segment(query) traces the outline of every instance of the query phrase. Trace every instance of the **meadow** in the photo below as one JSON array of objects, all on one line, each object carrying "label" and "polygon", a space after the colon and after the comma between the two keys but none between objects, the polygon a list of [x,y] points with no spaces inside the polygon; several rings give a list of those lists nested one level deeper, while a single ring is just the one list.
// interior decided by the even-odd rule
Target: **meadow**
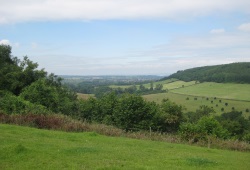
[{"label": "meadow", "polygon": [[[154,101],[160,103],[164,99],[169,99],[175,103],[183,105],[186,109],[186,111],[194,111],[202,105],[206,105],[213,108],[216,113],[229,112],[233,110],[242,111],[245,116],[250,116],[250,112],[245,111],[250,109],[250,84],[242,84],[222,83],[204,82],[206,83],[191,84],[195,82],[187,82],[177,81],[167,84],[165,84],[164,87],[168,87],[169,91],[168,93],[160,93],[156,94],[144,95],[144,98],[150,101]],[[183,88],[182,83],[184,86]]]},{"label": "meadow", "polygon": [[[195,111],[202,105],[206,105],[213,108],[217,114],[220,114],[224,112],[229,112],[233,110],[232,107],[233,109],[238,111],[242,111],[243,113],[246,117],[250,116],[250,112],[246,112],[246,108],[250,110],[250,102],[244,101],[221,99],[218,98],[214,99],[214,97],[197,97],[188,95],[172,93],[173,92],[169,92],[167,93],[162,93],[146,95],[142,96],[147,100],[150,101],[154,101],[158,103],[159,103],[164,99],[169,99],[172,101],[185,107],[185,112],[188,111]],[[226,107],[226,103],[228,104]],[[222,112],[222,108],[224,109]]]},{"label": "meadow", "polygon": [[206,83],[195,84],[197,85],[193,86],[172,90],[173,93],[177,93],[182,94],[199,96],[214,97],[228,99],[239,100],[243,100],[250,101],[250,84],[246,84],[226,83],[220,83],[208,82],[204,82]]},{"label": "meadow", "polygon": [[109,137],[100,135],[94,132],[74,133],[70,133],[58,131],[53,131],[10,125],[0,124],[1,133],[0,140],[0,169],[4,170],[7,169],[186,169],[242,169],[240,170],[248,169],[250,165],[250,156],[249,152],[241,152],[225,150],[211,149],[201,147],[146,140],[139,140],[120,137]]}]

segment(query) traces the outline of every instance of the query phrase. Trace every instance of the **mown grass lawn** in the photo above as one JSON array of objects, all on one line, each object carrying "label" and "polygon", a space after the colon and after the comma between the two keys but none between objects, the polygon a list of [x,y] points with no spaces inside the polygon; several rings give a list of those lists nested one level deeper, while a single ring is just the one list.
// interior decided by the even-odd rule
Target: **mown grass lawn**
[{"label": "mown grass lawn", "polygon": [[232,169],[249,169],[250,165],[250,152],[240,152],[224,150],[211,149],[179,144],[174,144],[163,142],[139,140],[119,137],[108,137],[97,134],[93,132],[87,133],[71,133],[56,131],[41,130],[27,127],[0,124],[0,169],[60,169],[157,169]]}]

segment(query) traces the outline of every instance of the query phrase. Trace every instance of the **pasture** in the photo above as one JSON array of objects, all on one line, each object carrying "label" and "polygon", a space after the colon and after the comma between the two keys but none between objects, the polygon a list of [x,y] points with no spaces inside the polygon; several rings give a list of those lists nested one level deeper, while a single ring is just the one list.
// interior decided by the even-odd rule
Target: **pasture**
[{"label": "pasture", "polygon": [[[222,83],[204,82],[206,83],[192,84],[196,82],[185,82],[178,81],[164,85],[168,87],[169,91],[168,93],[160,93],[156,94],[144,95],[144,98],[150,101],[155,101],[159,103],[164,99],[169,99],[175,103],[183,105],[186,109],[186,111],[194,111],[202,105],[206,105],[213,108],[218,114],[225,112],[229,112],[233,110],[242,111],[245,116],[250,116],[250,112],[247,112],[247,109],[250,110],[250,84],[240,84]],[[182,83],[184,86],[183,88]]]},{"label": "pasture", "polygon": [[0,169],[51,169],[186,169],[212,169],[248,169],[250,165],[250,156],[249,152],[241,152],[225,150],[211,149],[193,146],[145,140],[139,140],[120,137],[108,137],[100,135],[94,132],[82,133],[71,133],[56,131],[43,130],[25,127],[10,125],[0,124],[1,133],[0,140]]},{"label": "pasture", "polygon": [[206,83],[195,84],[197,85],[193,86],[172,90],[173,93],[177,93],[181,94],[198,96],[213,97],[228,99],[241,100],[243,100],[250,101],[250,84],[246,84],[226,83],[220,83],[208,82],[204,82]]},{"label": "pasture", "polygon": [[[170,93],[162,93],[146,95],[142,96],[147,100],[150,101],[154,101],[158,103],[159,103],[164,99],[170,99],[171,101],[181,105],[185,107],[185,112],[190,111],[195,111],[202,105],[206,105],[213,108],[217,114],[220,114],[224,112],[229,112],[233,110],[242,111],[245,116],[250,116],[250,112],[246,112],[246,108],[250,110],[250,102],[244,101],[230,100],[226,99],[222,99],[211,97],[206,98],[208,97],[191,96],[182,94],[178,94],[169,92]],[[226,107],[226,103],[228,104]],[[222,112],[222,108],[224,109]]]}]

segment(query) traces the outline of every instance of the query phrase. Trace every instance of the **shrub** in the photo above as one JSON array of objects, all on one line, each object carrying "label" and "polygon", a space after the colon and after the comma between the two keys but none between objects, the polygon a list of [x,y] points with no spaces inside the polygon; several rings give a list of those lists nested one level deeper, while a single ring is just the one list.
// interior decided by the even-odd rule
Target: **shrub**
[{"label": "shrub", "polygon": [[225,106],[228,106],[228,103],[225,103]]},{"label": "shrub", "polygon": [[8,92],[3,92],[1,93],[0,102],[0,107],[3,112],[9,114],[15,114],[32,113],[50,113],[44,106],[37,104],[29,103],[31,102],[27,101],[20,97],[14,95]]},{"label": "shrub", "polygon": [[222,113],[224,110],[224,108],[221,108]]},{"label": "shrub", "polygon": [[179,133],[182,138],[182,139],[187,140],[191,142],[197,142],[201,140],[203,140],[207,141],[209,136],[217,137],[223,139],[227,138],[229,135],[228,131],[227,130],[222,128],[222,127],[217,120],[211,117],[207,117],[203,116],[197,123],[184,123],[180,125]]},{"label": "shrub", "polygon": [[246,133],[248,134],[244,135],[243,140],[249,143],[250,143],[250,133]]},{"label": "shrub", "polygon": [[186,100],[189,100],[189,97],[187,97]]},{"label": "shrub", "polygon": [[249,109],[246,109],[246,112],[249,112]]}]

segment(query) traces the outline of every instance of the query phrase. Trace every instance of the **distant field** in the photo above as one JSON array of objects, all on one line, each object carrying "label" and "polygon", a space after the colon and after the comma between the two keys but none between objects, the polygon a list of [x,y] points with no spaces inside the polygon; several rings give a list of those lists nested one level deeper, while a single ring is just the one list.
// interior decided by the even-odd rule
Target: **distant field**
[{"label": "distant field", "polygon": [[[163,85],[163,89],[166,90],[166,89],[170,90],[171,89],[180,88],[184,86],[184,87],[187,86],[194,85],[195,83],[195,81],[187,82],[182,81],[175,79],[170,79],[168,80],[153,82],[154,88],[157,84],[161,84]],[[119,87],[123,89],[133,86],[131,85],[126,85],[122,86],[114,85],[109,86],[112,88],[119,88]],[[150,88],[150,83],[145,83],[147,84],[143,84],[146,88]],[[137,89],[139,89],[139,85],[136,85]]]},{"label": "distant field", "polygon": [[[179,94],[177,94],[169,92],[170,93],[162,93],[146,95],[142,96],[147,100],[150,101],[154,101],[158,103],[160,103],[162,100],[167,98],[176,103],[185,106],[187,112],[188,111],[195,111],[202,105],[206,105],[213,108],[216,112],[218,114],[224,113],[220,110],[223,108],[224,108],[224,112],[228,112],[232,111],[232,107],[234,107],[234,109],[238,111],[242,111],[245,116],[250,116],[250,112],[246,112],[246,108],[250,110],[250,102],[242,101],[238,101],[223,99],[214,99],[213,97],[209,97],[207,101],[207,98],[205,97],[197,97]],[[228,106],[225,105],[225,103],[228,103]],[[221,102],[218,101],[221,100]],[[186,99],[188,98],[189,100]],[[197,100],[194,99],[196,98]]]},{"label": "distant field", "polygon": [[118,137],[107,137],[93,133],[70,133],[55,131],[42,130],[31,128],[0,124],[1,133],[0,138],[0,170],[19,169],[79,169],[179,169],[183,170],[202,169],[236,169],[247,170],[250,166],[250,157],[249,152],[240,152],[205,148],[179,144],[174,144],[163,142],[138,140]]},{"label": "distant field", "polygon": [[85,100],[91,97],[94,97],[94,94],[89,94],[77,93],[77,95],[78,99],[82,99]]},{"label": "distant field", "polygon": [[177,90],[172,90],[172,92],[182,94],[192,95],[199,96],[215,97],[228,99],[245,100],[250,101],[250,84],[242,84],[222,83],[218,83],[209,82],[205,83],[197,84],[197,85],[184,88],[176,89]]}]

